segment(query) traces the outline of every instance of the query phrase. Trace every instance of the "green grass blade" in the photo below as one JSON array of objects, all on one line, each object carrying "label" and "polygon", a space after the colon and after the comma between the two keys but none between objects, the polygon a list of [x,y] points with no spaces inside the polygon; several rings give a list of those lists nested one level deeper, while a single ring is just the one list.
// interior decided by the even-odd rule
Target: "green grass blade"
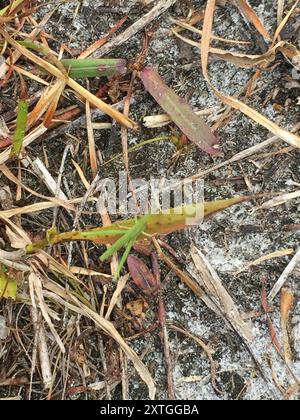
[{"label": "green grass blade", "polygon": [[126,262],[132,248],[134,244],[135,240],[134,239],[130,241],[129,241],[124,252],[120,261],[118,265],[116,273],[114,273],[114,277],[117,279],[119,279],[120,275],[124,265]]},{"label": "green grass blade", "polygon": [[72,78],[76,79],[80,78],[93,77],[103,77],[105,76],[110,77],[116,75],[121,75],[126,73],[127,69],[126,65],[126,61],[122,59],[81,59],[83,60],[75,59],[64,59],[60,61]]},{"label": "green grass blade", "polygon": [[14,135],[12,141],[12,146],[11,157],[15,157],[19,155],[22,149],[24,137],[25,137],[27,121],[28,113],[28,103],[26,99],[20,99],[18,105],[18,110],[16,127]]},{"label": "green grass blade", "polygon": [[[126,60],[122,59],[115,59],[63,59],[57,62],[61,63],[71,78],[76,79],[99,77],[111,77],[117,75],[124,75],[127,71]],[[23,47],[39,52],[50,59],[52,55],[52,62],[55,57],[50,50],[40,43],[29,41],[16,41]],[[0,41],[0,46],[4,46],[4,43]]]},{"label": "green grass blade", "polygon": [[114,245],[109,248],[100,258],[101,262],[103,262],[113,255],[114,253],[118,251],[129,242],[133,240],[133,241],[143,233],[147,224],[147,221],[149,217],[149,215],[145,216],[143,216],[132,228],[118,240],[116,241]]}]

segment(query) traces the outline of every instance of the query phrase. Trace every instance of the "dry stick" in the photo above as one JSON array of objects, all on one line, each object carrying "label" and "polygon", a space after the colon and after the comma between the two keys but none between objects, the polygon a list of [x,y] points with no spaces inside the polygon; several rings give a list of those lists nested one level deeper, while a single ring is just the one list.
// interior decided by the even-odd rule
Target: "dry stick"
[{"label": "dry stick", "polygon": [[286,364],[291,364],[293,361],[293,353],[291,347],[289,329],[289,320],[295,301],[295,295],[292,290],[287,288],[283,288],[281,292],[280,308],[281,322],[281,327],[283,339],[284,357]]},{"label": "dry stick", "polygon": [[280,290],[288,279],[288,278],[299,264],[300,264],[300,247],[296,254],[290,262],[278,280],[271,291],[268,297],[269,301],[273,301]]},{"label": "dry stick", "polygon": [[128,365],[128,359],[127,355],[123,352],[121,348],[119,350],[120,362],[122,370],[121,373],[122,393],[123,400],[125,401],[129,400],[129,384]]},{"label": "dry stick", "polygon": [[[128,145],[128,130],[127,128],[122,126],[121,129],[121,133],[122,149],[125,168],[127,175],[128,180],[130,189],[135,200],[136,206],[138,209],[138,203],[136,198],[136,194],[132,181],[130,174],[129,168]],[[123,112],[125,117],[129,117],[130,106],[133,92],[133,88],[134,82],[137,76],[137,72],[133,71],[129,88],[127,96],[124,100],[124,110]]]},{"label": "dry stick", "polygon": [[[66,133],[72,130],[74,130],[86,125],[87,120],[86,115],[82,115],[69,123],[63,124],[56,128],[51,131],[44,136],[45,141],[48,141],[60,136],[62,136]],[[95,109],[91,111],[91,117],[94,118],[99,118],[105,116],[105,113],[98,109]],[[112,108],[116,109],[117,110],[122,110],[124,106],[124,102],[123,100],[112,106]]]},{"label": "dry stick", "polygon": [[30,384],[28,394],[28,400],[31,400],[32,391],[33,377],[36,370],[37,358],[38,350],[39,336],[39,332],[41,324],[39,321],[39,319],[37,307],[32,305],[31,308],[31,315],[32,323],[34,330],[34,338],[32,348],[31,368],[30,371]]},{"label": "dry stick", "polygon": [[120,46],[128,41],[132,37],[140,31],[147,25],[157,18],[172,6],[176,3],[177,0],[161,0],[157,5],[141,18],[133,24],[127,29],[122,33],[112,40],[106,44],[99,50],[94,53],[92,57],[99,58],[108,54],[115,48]]},{"label": "dry stick", "polygon": [[[126,127],[121,127],[121,134],[122,146],[124,163],[127,174],[130,182],[131,182],[129,171],[129,167],[128,148],[128,131]],[[137,72],[135,70],[132,75],[128,93],[127,96],[124,100],[124,110],[123,112],[126,117],[130,116],[129,115],[130,107],[130,101],[132,96],[133,84],[136,77]]]}]

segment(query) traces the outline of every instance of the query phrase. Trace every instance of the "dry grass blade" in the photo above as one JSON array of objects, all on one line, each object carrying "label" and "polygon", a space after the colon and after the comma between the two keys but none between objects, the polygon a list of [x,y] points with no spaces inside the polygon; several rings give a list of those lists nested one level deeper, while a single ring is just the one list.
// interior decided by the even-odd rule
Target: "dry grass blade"
[{"label": "dry grass blade", "polygon": [[[41,124],[23,139],[23,147],[25,147],[29,145],[42,135],[47,131],[47,128],[42,124]],[[0,165],[2,165],[8,161],[10,159],[12,147],[10,147],[4,151],[0,154]]]},{"label": "dry grass blade", "polygon": [[142,380],[148,385],[150,399],[154,399],[156,390],[155,384],[148,370],[137,355],[128,345],[121,336],[112,323],[96,313],[94,310],[81,303],[78,299],[71,295],[61,287],[50,281],[45,283],[45,288],[52,292],[51,297],[61,304],[66,305],[69,309],[90,319],[102,330],[116,341],[124,352],[133,363]]},{"label": "dry grass blade", "polygon": [[277,9],[277,22],[279,26],[282,21],[283,19],[284,8],[285,4],[285,0],[278,0]]},{"label": "dry grass blade", "polygon": [[296,192],[286,194],[276,197],[269,201],[265,203],[264,203],[259,207],[257,208],[268,209],[285,204],[286,203],[289,201],[300,197],[300,191],[294,191]]},{"label": "dry grass blade", "polygon": [[280,35],[280,34],[286,25],[288,21],[292,15],[299,3],[299,0],[297,0],[291,9],[287,14],[285,17],[280,23],[275,33],[274,37],[274,41],[275,43],[277,39]]},{"label": "dry grass blade", "polygon": [[265,39],[270,41],[272,39],[269,33],[255,12],[246,0],[234,0],[233,2],[236,6],[247,19],[254,25],[257,30]]},{"label": "dry grass blade", "polygon": [[[202,36],[203,35],[203,31],[198,29],[190,24],[187,23],[183,21],[171,18],[170,17],[171,22],[180,27],[181,28],[189,30],[191,32],[196,33]],[[233,40],[220,37],[213,35],[211,37],[213,40],[231,44],[244,45],[248,45],[252,43],[248,41],[237,40]],[[176,33],[179,31],[175,28],[173,28],[173,32]]]},{"label": "dry grass blade", "polygon": [[204,77],[217,96],[226,104],[240,111],[258,123],[266,128],[274,134],[291,145],[300,148],[300,137],[288,131],[283,129],[255,110],[235,98],[220,93],[211,83],[208,72],[208,62],[212,27],[214,18],[215,4],[215,0],[208,0],[206,10],[204,21],[203,37],[201,51],[202,49],[201,59],[202,57],[202,69]]},{"label": "dry grass blade", "polygon": [[109,319],[112,312],[120,297],[122,292],[126,286],[127,283],[129,278],[129,275],[126,275],[119,279],[119,280],[117,283],[117,287],[113,294],[112,298],[111,298],[109,306],[105,315],[105,319]]},{"label": "dry grass blade", "polygon": [[299,249],[296,254],[290,262],[278,280],[272,289],[268,297],[269,301],[273,301],[290,276],[298,265],[299,265],[300,261],[300,249]]},{"label": "dry grass blade", "polygon": [[37,158],[31,163],[32,168],[34,172],[44,183],[47,187],[50,192],[59,199],[63,201],[68,201],[67,197],[60,188],[58,188],[57,182],[50,173],[41,159]]},{"label": "dry grass blade", "polygon": [[[47,197],[40,194],[36,192],[30,188],[26,186],[20,181],[14,175],[6,165],[0,165],[0,170],[3,175],[17,186],[27,191],[31,194],[39,198],[46,200],[48,200],[53,203],[57,206],[61,206],[73,211],[75,211],[75,207],[68,203],[68,199],[67,201],[62,200],[59,198]],[[6,214],[5,211],[1,212],[0,210],[0,214]],[[23,210],[17,210],[21,215],[22,211]],[[15,208],[10,211],[15,212]],[[8,214],[9,214],[10,210],[7,210]],[[55,186],[56,184],[54,180]]]},{"label": "dry grass blade", "polygon": [[211,35],[214,17],[214,13],[216,4],[215,0],[208,0],[207,3],[204,19],[203,26],[203,31],[202,42],[201,46],[202,52],[201,57],[202,71],[205,78],[208,79],[208,75],[207,71],[208,65],[209,52],[211,37]]},{"label": "dry grass blade", "polygon": [[200,276],[207,289],[209,294],[223,317],[243,341],[256,364],[271,393],[273,394],[275,398],[279,398],[277,389],[274,385],[269,370],[265,369],[265,362],[257,355],[255,342],[252,334],[252,330],[249,324],[245,323],[236,306],[232,299],[226,290],[217,274],[211,265],[201,252],[194,246],[192,246],[191,254]]},{"label": "dry grass blade", "polygon": [[46,111],[49,105],[53,99],[57,96],[59,91],[61,91],[62,82],[61,80],[57,80],[53,85],[48,86],[48,87],[43,94],[34,108],[30,113],[28,119],[28,127],[32,127]]},{"label": "dry grass blade", "polygon": [[258,258],[257,260],[253,261],[242,268],[236,272],[235,271],[235,275],[238,275],[252,267],[259,265],[264,262],[267,261],[278,258],[280,258],[294,254],[294,249],[285,249],[287,250],[283,250],[271,253],[262,257]]},{"label": "dry grass blade", "polygon": [[[63,207],[67,209],[75,212],[76,210],[73,205],[74,204],[82,203],[82,198],[73,199],[66,202],[62,202],[58,200],[48,197],[54,201],[49,201],[41,202],[33,204],[26,206],[13,208],[8,210],[4,210],[0,211],[0,217],[2,216],[7,218],[11,218],[15,216],[21,216],[19,215],[29,214],[37,212],[41,212],[41,211],[58,207]],[[92,198],[88,201],[95,201],[97,200]]]},{"label": "dry grass blade", "polygon": [[43,323],[40,321],[39,316],[38,310],[36,307],[32,306],[31,310],[33,325],[36,332],[36,339],[39,355],[39,360],[41,368],[42,375],[44,387],[44,389],[50,389],[53,379],[51,368],[49,353],[47,343],[46,335]]},{"label": "dry grass blade", "polygon": [[64,353],[65,351],[65,347],[54,326],[49,313],[49,309],[45,302],[44,297],[42,284],[44,280],[39,273],[33,271],[29,276],[28,280],[29,282],[31,292],[32,304],[34,307],[39,306],[40,309],[46,322],[60,349]]},{"label": "dry grass blade", "polygon": [[247,344],[251,343],[253,339],[250,327],[243,320],[233,300],[224,287],[218,275],[211,265],[201,252],[194,246],[192,246],[191,255],[204,285],[209,295],[216,304],[219,310],[228,321],[230,324],[239,334]]},{"label": "dry grass blade", "polygon": [[[299,50],[293,45],[288,42],[284,41],[280,41],[266,52],[265,54],[257,55],[253,55],[231,51],[225,50],[224,49],[209,47],[209,53],[218,59],[226,61],[235,65],[236,66],[244,68],[252,68],[258,66],[262,68],[266,68],[269,65],[276,59],[276,55],[280,52],[288,57],[288,58],[293,59],[299,55]],[[190,45],[199,49],[202,50],[202,44],[198,42],[185,37],[178,33],[173,30],[174,35],[178,38]]]},{"label": "dry grass blade", "polygon": [[113,108],[91,93],[66,74],[52,64],[41,58],[13,40],[10,36],[4,29],[0,27],[0,32],[5,39],[17,50],[23,55],[34,63],[40,66],[44,69],[49,73],[56,77],[61,81],[63,81],[73,89],[77,93],[88,101],[93,105],[118,122],[128,128],[132,129],[136,129],[137,125],[131,120],[127,118],[121,113]]},{"label": "dry grass blade", "polygon": [[[28,71],[23,68],[16,65],[13,65],[13,70],[20,74],[25,76],[32,80],[34,80],[39,83],[45,86],[49,86],[49,83],[43,79],[36,75]],[[0,77],[1,79],[1,75]]]},{"label": "dry grass blade", "polygon": [[16,233],[23,242],[23,246],[27,244],[31,243],[30,239],[26,232],[20,227],[0,212],[0,220],[2,220],[5,225],[9,227],[12,231]]},{"label": "dry grass blade", "polygon": [[88,139],[89,149],[90,165],[93,179],[95,178],[98,172],[98,167],[96,151],[94,132],[93,130],[90,106],[89,102],[87,100],[86,105],[86,113],[87,129]]}]

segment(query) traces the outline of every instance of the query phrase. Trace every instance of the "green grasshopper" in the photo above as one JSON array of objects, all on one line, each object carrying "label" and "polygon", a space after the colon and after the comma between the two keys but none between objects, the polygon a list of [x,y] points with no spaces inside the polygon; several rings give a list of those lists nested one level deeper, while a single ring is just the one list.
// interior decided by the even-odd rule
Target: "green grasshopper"
[{"label": "green grasshopper", "polygon": [[135,242],[149,240],[152,236],[161,235],[165,235],[191,226],[186,224],[187,219],[200,214],[206,217],[239,203],[250,200],[251,197],[243,196],[230,199],[189,205],[180,207],[156,214],[148,214],[137,218],[115,223],[110,226],[97,228],[86,231],[79,231],[59,233],[54,229],[49,230],[45,238],[38,242],[27,245],[26,250],[27,254],[32,254],[37,252],[48,245],[52,246],[59,243],[71,241],[91,241],[97,244],[107,245],[111,245],[100,257],[101,262],[105,261],[125,246],[125,249],[114,277],[118,278],[130,252]]}]

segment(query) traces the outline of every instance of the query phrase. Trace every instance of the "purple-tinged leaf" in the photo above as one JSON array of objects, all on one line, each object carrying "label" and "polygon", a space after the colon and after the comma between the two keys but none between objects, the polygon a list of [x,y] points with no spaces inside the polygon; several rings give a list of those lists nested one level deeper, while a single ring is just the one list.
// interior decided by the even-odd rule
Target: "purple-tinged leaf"
[{"label": "purple-tinged leaf", "polygon": [[135,284],[147,295],[155,295],[160,291],[161,287],[160,283],[142,260],[134,256],[129,256],[127,260],[128,267],[132,278]]},{"label": "purple-tinged leaf", "polygon": [[182,98],[181,98],[171,89],[167,86],[156,70],[150,67],[147,67],[142,70],[140,77],[146,89],[170,117],[174,122],[189,139],[204,151],[212,155],[218,154],[220,150],[218,146],[219,141],[205,122],[198,116],[194,112],[187,102]]}]

